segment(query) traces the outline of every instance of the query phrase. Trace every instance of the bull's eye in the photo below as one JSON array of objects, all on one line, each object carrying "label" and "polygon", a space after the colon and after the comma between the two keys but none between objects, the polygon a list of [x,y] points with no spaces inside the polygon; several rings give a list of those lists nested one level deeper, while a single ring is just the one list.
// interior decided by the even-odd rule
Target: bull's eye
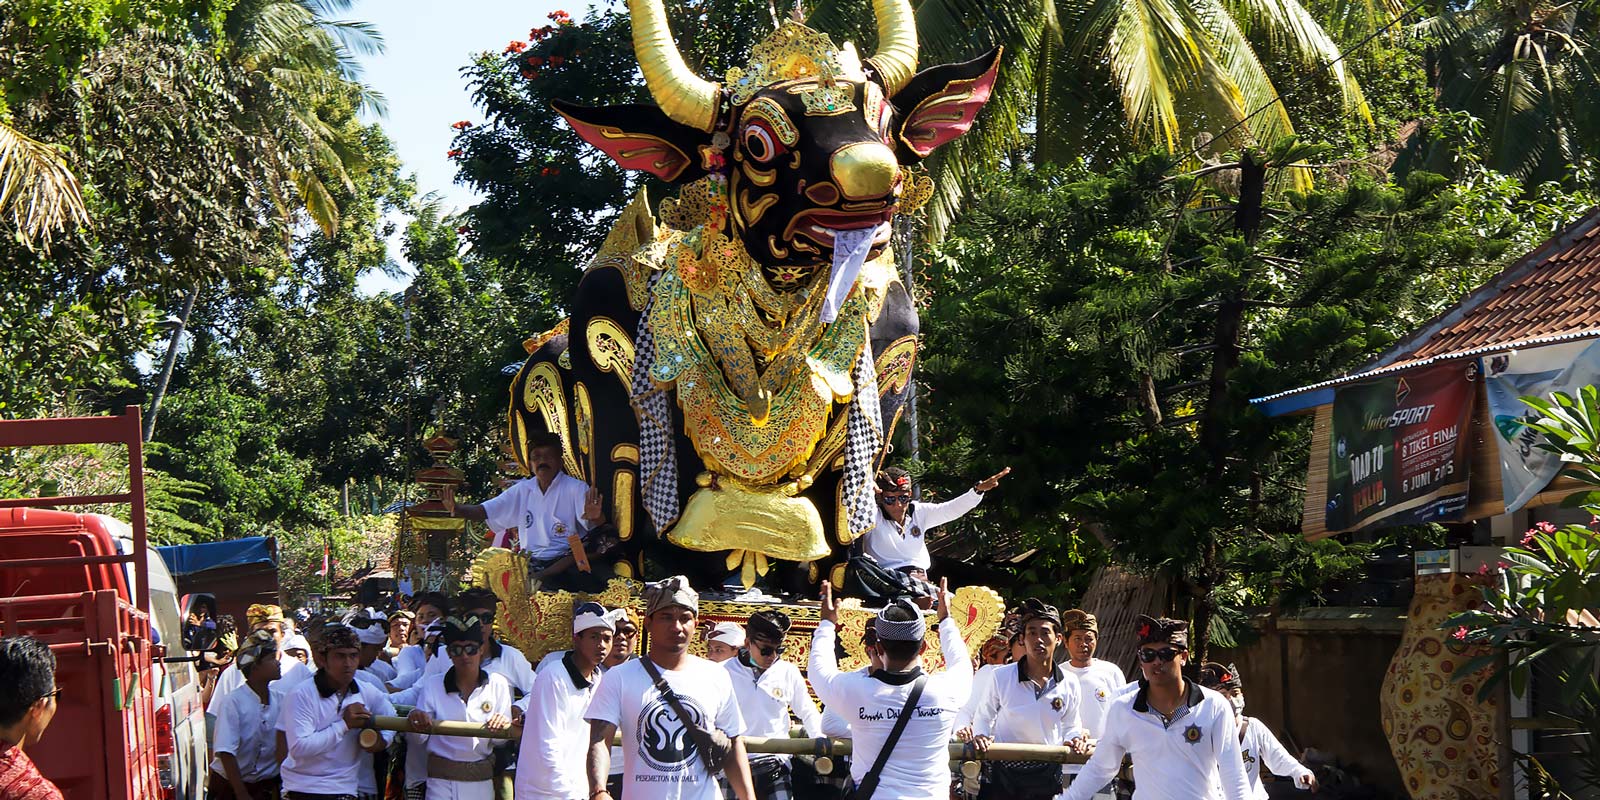
[{"label": "bull's eye", "polygon": [[758,121],[747,125],[744,131],[743,140],[746,153],[753,159],[759,162],[769,162],[786,152],[784,145],[763,122]]}]

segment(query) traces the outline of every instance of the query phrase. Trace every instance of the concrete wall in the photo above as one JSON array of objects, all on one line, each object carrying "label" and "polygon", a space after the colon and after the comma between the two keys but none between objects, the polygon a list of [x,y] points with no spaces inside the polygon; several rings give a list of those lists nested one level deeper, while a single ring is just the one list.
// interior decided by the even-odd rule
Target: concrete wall
[{"label": "concrete wall", "polygon": [[1310,747],[1334,755],[1340,767],[1395,798],[1406,798],[1399,773],[1380,725],[1379,693],[1388,665],[1398,645],[1405,620],[1403,609],[1369,608],[1319,608],[1264,623],[1260,639],[1238,649],[1212,648],[1211,660],[1235,663],[1244,681],[1247,715],[1264,721],[1290,751],[1297,754]]}]

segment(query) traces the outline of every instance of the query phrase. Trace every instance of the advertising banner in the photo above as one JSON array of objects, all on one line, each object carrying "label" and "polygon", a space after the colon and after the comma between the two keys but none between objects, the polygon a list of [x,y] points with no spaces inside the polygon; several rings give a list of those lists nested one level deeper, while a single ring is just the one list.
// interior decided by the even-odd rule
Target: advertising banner
[{"label": "advertising banner", "polygon": [[1538,447],[1544,440],[1543,435],[1525,426],[1525,421],[1536,418],[1536,413],[1519,399],[1525,395],[1547,399],[1552,393],[1561,392],[1576,396],[1583,386],[1595,384],[1600,377],[1600,342],[1589,340],[1515,351],[1484,358],[1486,395],[1498,445],[1503,498],[1508,513],[1520,509],[1554,479],[1561,467],[1559,457]]},{"label": "advertising banner", "polygon": [[1479,365],[1474,360],[1452,362],[1368,380],[1337,389],[1333,403],[1325,526],[1331,532],[1369,527],[1458,520],[1467,504],[1469,460],[1467,438],[1474,403]]}]

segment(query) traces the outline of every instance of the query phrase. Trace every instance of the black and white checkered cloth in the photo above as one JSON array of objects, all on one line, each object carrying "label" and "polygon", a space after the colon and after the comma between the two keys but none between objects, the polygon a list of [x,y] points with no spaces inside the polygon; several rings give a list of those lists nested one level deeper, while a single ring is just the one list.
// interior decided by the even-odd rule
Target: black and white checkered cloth
[{"label": "black and white checkered cloth", "polygon": [[668,394],[654,385],[650,377],[656,354],[650,320],[653,307],[653,291],[662,273],[654,272],[651,276],[646,300],[635,335],[635,358],[632,375],[631,400],[639,422],[639,451],[641,478],[640,492],[643,505],[657,531],[665,531],[677,518],[680,512],[674,437]]},{"label": "black and white checkered cloth", "polygon": [[848,510],[848,519],[853,537],[864,534],[877,524],[877,512],[873,489],[874,465],[884,444],[879,391],[870,339],[863,349],[854,371],[854,397],[848,411],[842,501]]}]

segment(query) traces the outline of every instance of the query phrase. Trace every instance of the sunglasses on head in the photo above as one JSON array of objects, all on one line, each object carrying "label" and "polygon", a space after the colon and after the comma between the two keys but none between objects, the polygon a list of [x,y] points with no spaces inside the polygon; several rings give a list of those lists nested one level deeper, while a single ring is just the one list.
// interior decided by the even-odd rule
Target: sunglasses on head
[{"label": "sunglasses on head", "polygon": [[896,495],[894,496],[885,496],[881,498],[882,502],[887,505],[903,505],[908,504],[912,501],[909,495]]},{"label": "sunglasses on head", "polygon": [[448,655],[452,657],[469,656],[478,654],[481,648],[481,644],[468,642],[463,643],[459,642],[448,645],[446,649]]},{"label": "sunglasses on head", "polygon": [[1169,646],[1161,649],[1140,649],[1138,652],[1138,660],[1144,663],[1154,663],[1158,658],[1163,662],[1172,662],[1179,653],[1185,652],[1185,650],[1174,648]]}]

